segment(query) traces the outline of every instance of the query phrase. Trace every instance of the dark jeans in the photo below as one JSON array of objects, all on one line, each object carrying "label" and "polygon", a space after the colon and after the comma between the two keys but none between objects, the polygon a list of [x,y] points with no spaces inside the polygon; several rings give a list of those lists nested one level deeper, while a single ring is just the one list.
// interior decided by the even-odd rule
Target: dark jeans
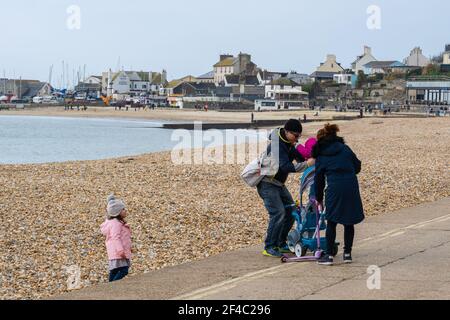
[{"label": "dark jeans", "polygon": [[[327,221],[326,239],[327,239],[327,255],[333,255],[333,250],[336,239],[336,231],[337,223],[331,221]],[[349,254],[353,253],[352,252],[353,243],[354,239],[355,231],[354,225],[344,225],[344,241],[345,245],[344,249],[344,253]]]},{"label": "dark jeans", "polygon": [[114,269],[110,271],[109,278],[109,282],[117,281],[122,279],[126,276],[128,275],[129,267],[123,267],[115,269]]},{"label": "dark jeans", "polygon": [[264,181],[262,181],[257,188],[259,196],[263,199],[266,208],[269,214],[269,221],[265,243],[265,249],[285,246],[288,234],[290,231],[294,223],[294,219],[292,215],[292,207],[295,203],[291,195],[285,186],[281,187],[275,185]]}]

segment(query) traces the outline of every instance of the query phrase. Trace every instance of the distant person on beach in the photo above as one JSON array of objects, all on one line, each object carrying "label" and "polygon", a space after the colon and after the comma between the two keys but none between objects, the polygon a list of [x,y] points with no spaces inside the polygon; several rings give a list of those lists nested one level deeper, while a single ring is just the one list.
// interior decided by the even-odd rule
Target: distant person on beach
[{"label": "distant person on beach", "polygon": [[[294,219],[292,215],[292,209],[295,203],[289,191],[285,185],[289,174],[303,171],[315,163],[314,158],[306,162],[295,147],[302,133],[302,126],[299,120],[291,119],[286,123],[284,127],[274,130],[269,137],[271,141],[267,149],[267,154],[272,156],[273,146],[278,146],[278,154],[274,155],[278,161],[278,170],[275,176],[270,177],[266,176],[257,186],[257,190],[269,214],[269,222],[263,255],[270,257],[281,257],[283,253],[290,252],[286,242],[288,234],[294,223]],[[292,163],[295,159],[296,164]]]},{"label": "distant person on beach", "polygon": [[123,279],[128,274],[131,263],[131,230],[125,220],[127,213],[124,201],[116,199],[114,195],[110,195],[107,199],[107,217],[105,222],[101,226],[101,232],[106,238],[106,245],[109,262],[109,281],[111,282]]},{"label": "distant person on beach", "polygon": [[352,263],[352,252],[355,230],[354,226],[362,222],[365,218],[362,203],[357,176],[361,170],[361,162],[350,148],[345,144],[344,139],[338,136],[339,126],[327,124],[324,128],[319,131],[317,136],[318,142],[313,149],[312,155],[316,160],[315,184],[317,201],[323,206],[325,184],[327,184],[325,202],[327,225],[326,237],[327,241],[327,253],[317,262],[321,265],[333,265],[333,249],[336,237],[336,229],[338,223],[344,225],[344,237],[345,241],[344,254],[344,263]]}]

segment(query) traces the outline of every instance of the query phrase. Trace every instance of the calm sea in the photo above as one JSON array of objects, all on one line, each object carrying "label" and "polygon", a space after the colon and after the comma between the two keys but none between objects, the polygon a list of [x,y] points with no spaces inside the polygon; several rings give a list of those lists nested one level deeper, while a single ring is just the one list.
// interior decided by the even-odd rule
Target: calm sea
[{"label": "calm sea", "polygon": [[[175,146],[180,146],[180,141],[184,141],[183,147],[189,147],[189,141],[195,141],[195,147],[231,144],[224,138],[222,142],[219,136],[217,140],[194,139],[194,133],[185,130],[176,132],[162,128],[162,122],[135,120],[97,119],[25,116],[0,116],[0,164],[17,164],[59,162],[78,160],[93,160],[136,155],[148,153],[172,150]],[[245,141],[256,141],[257,137],[266,137],[266,133],[244,130],[239,130],[238,138],[231,143],[241,143]],[[225,137],[224,131],[220,131],[223,135]],[[188,139],[191,135],[193,139]]]}]

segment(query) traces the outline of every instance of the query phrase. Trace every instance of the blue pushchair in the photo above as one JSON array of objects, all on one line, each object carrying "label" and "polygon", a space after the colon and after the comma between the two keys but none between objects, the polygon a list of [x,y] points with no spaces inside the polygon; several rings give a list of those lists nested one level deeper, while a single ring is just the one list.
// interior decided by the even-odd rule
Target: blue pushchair
[{"label": "blue pushchair", "polygon": [[[314,178],[315,174],[315,167],[313,166],[306,170],[300,180],[300,194],[298,204],[294,205],[292,212],[295,222],[295,228],[289,233],[287,242],[290,250],[296,256],[283,255],[282,262],[292,262],[313,261],[318,260],[327,249],[327,244],[326,237],[321,237],[321,231],[325,231],[327,227],[325,220],[325,212],[320,209],[315,198]],[[339,242],[334,245],[334,257],[338,252]],[[303,196],[308,192],[308,199],[305,205],[303,202]],[[314,255],[306,255],[311,251]]]}]

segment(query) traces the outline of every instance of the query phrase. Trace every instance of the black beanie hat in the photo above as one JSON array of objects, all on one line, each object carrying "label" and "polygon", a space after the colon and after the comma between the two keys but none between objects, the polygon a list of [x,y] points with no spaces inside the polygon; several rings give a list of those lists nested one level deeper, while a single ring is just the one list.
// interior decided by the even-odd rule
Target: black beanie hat
[{"label": "black beanie hat", "polygon": [[284,127],[285,130],[288,131],[296,133],[302,133],[302,126],[299,120],[293,119],[291,119],[287,121]]}]

